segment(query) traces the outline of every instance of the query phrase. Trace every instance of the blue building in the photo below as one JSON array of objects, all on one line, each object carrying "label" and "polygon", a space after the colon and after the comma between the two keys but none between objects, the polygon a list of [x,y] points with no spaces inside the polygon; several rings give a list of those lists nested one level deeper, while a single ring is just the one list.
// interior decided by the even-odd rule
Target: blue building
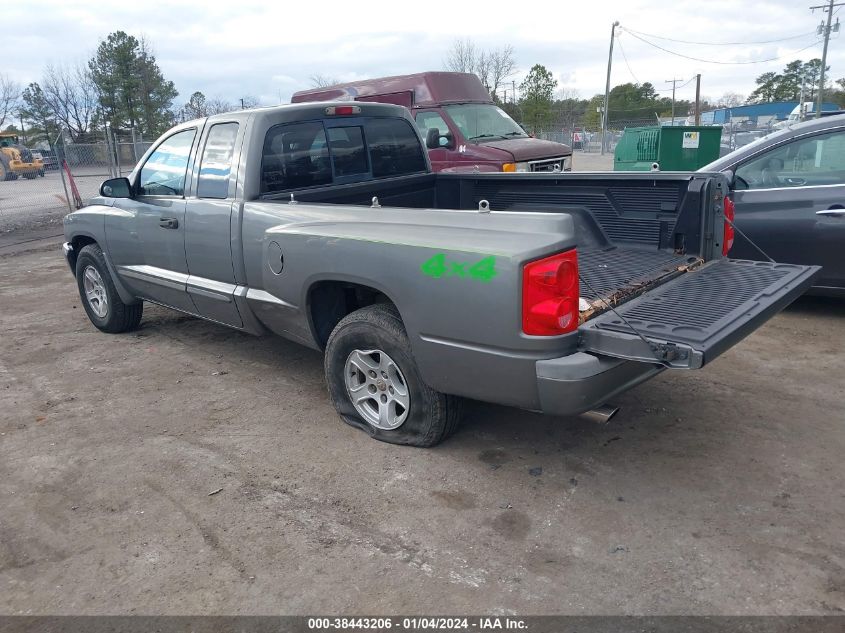
[{"label": "blue building", "polygon": [[[724,125],[734,121],[740,121],[747,120],[759,125],[774,121],[785,120],[793,110],[799,105],[799,101],[783,101],[740,106],[718,109],[701,113],[701,125]],[[834,111],[840,109],[836,103],[822,103],[822,111]]]}]

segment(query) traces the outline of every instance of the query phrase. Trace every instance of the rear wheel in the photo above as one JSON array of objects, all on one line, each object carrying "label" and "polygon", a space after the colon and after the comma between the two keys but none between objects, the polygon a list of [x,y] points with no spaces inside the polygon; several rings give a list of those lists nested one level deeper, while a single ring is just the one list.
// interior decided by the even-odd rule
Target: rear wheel
[{"label": "rear wheel", "polygon": [[360,309],[341,320],[330,335],[325,354],[325,371],[332,402],[344,421],[366,432],[378,441],[426,447],[435,446],[455,430],[459,416],[459,399],[436,391],[424,383],[415,362],[404,326],[396,309],[389,304],[377,304]]},{"label": "rear wheel", "polygon": [[87,315],[96,328],[109,333],[119,333],[137,328],[142,317],[143,303],[126,304],[121,300],[107,267],[103,252],[97,244],[90,244],[80,251],[76,265],[76,275],[80,297]]}]

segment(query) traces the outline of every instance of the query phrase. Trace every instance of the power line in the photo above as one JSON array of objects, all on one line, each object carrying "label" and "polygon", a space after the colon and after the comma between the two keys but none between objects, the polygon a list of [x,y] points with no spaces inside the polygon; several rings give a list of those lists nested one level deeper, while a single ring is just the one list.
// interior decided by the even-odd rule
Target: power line
[{"label": "power line", "polygon": [[815,32],[809,32],[777,39],[754,41],[730,42],[715,42],[691,41],[671,38],[637,31],[627,28],[624,29],[631,33],[636,33],[643,36],[673,42],[698,45],[721,46],[732,45],[750,45],[774,43],[798,39],[811,35],[815,35]]},{"label": "power line", "polygon": [[623,59],[631,75],[637,84],[641,84],[640,80],[637,77],[634,73],[630,65],[622,45],[621,39],[617,35],[617,41],[619,45],[620,52],[622,53]]},{"label": "power line", "polygon": [[747,65],[771,62],[788,58],[813,47],[817,45],[821,40],[816,41],[810,45],[786,55],[759,60],[729,62],[731,61],[710,60],[687,55],[673,51],[643,38],[627,29],[620,27],[620,29],[624,30],[632,36],[653,47],[670,54],[687,59],[704,63],[708,63],[722,65]]}]

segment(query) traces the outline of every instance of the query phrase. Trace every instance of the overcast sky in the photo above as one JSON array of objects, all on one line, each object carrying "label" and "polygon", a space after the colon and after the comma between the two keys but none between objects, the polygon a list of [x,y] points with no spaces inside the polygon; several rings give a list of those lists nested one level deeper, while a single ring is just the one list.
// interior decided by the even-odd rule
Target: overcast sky
[{"label": "overcast sky", "polygon": [[[790,38],[781,42],[717,46],[696,45],[646,37],[663,47],[691,57],[726,62],[778,59],[767,63],[717,64],[686,59],[658,50],[622,30],[616,44],[611,85],[628,81],[651,82],[660,90],[672,89],[664,80],[702,75],[702,94],[716,99],[728,90],[746,95],[754,89],[754,78],[765,71],[780,70],[788,60],[821,57],[822,46],[815,31],[824,14],[807,8],[824,0],[805,1],[787,0],[563,0],[545,3],[439,0],[411,3],[347,0],[206,2],[147,0],[107,4],[101,0],[27,0],[4,3],[2,11],[3,36],[0,40],[0,71],[23,84],[40,79],[44,63],[85,62],[108,33],[119,29],[150,39],[164,76],[177,84],[179,105],[195,90],[234,102],[243,95],[254,95],[265,105],[288,101],[295,90],[311,87],[310,77],[317,73],[345,80],[443,69],[443,60],[454,39],[468,37],[484,48],[512,44],[519,67],[516,83],[533,64],[541,63],[553,72],[560,86],[586,97],[604,91],[609,35],[614,19],[632,31],[697,42],[754,42]],[[834,79],[845,76],[845,44],[838,33],[832,37],[827,59]],[[694,98],[694,81],[677,91],[679,98]]]}]

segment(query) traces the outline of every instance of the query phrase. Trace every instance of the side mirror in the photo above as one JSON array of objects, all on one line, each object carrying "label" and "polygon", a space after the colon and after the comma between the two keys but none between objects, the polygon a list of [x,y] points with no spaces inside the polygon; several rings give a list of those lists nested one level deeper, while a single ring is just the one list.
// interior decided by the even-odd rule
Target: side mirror
[{"label": "side mirror", "polygon": [[99,192],[101,196],[112,198],[131,198],[132,196],[131,184],[127,178],[123,177],[121,178],[115,178],[104,181],[101,186]]},{"label": "side mirror", "polygon": [[449,133],[441,134],[438,128],[428,128],[426,135],[426,145],[427,149],[436,149],[450,146],[452,141],[452,135]]}]

